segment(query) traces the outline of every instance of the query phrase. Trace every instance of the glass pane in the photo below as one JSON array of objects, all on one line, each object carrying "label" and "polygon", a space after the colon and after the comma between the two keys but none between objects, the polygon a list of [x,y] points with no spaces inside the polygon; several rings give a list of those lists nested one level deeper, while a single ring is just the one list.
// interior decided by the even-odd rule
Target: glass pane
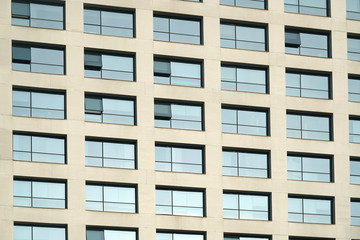
[{"label": "glass pane", "polygon": [[31,182],[29,181],[20,181],[14,180],[14,185],[13,192],[14,196],[31,197]]},{"label": "glass pane", "polygon": [[66,233],[65,228],[44,227],[35,227],[34,225],[33,230],[33,240],[50,240],[48,239],[57,240],[66,240]]},{"label": "glass pane", "polygon": [[104,97],[103,102],[104,113],[113,114],[126,115],[130,116],[134,116],[134,102],[130,100],[126,100],[110,99],[105,98]]},{"label": "glass pane", "polygon": [[35,108],[44,108],[60,110],[64,110],[64,95],[56,94],[43,93],[39,93],[33,92],[32,95],[32,107]]},{"label": "glass pane", "polygon": [[129,231],[111,230],[104,230],[105,240],[118,240],[122,239],[127,240],[136,240],[136,232],[134,231]]},{"label": "glass pane", "polygon": [[239,209],[239,199],[237,194],[223,194],[223,208],[226,209]]},{"label": "glass pane", "polygon": [[177,148],[173,147],[172,150],[172,161],[175,163],[187,163],[198,164],[202,164],[202,150],[200,149],[179,148]]},{"label": "glass pane", "polygon": [[104,142],[104,157],[111,158],[133,159],[135,158],[135,146],[132,144],[116,143]]},{"label": "glass pane", "polygon": [[62,50],[48,49],[42,48],[38,48],[32,47],[31,50],[31,62],[34,63],[39,63],[47,65],[56,65],[63,66],[64,64],[64,51]]},{"label": "glass pane", "polygon": [[238,153],[234,152],[223,151],[222,155],[223,161],[223,166],[230,166],[237,167],[238,165],[237,154]]},{"label": "glass pane", "polygon": [[268,115],[264,112],[249,111],[243,110],[238,110],[238,123],[239,125],[258,126],[266,127],[266,120],[267,122],[266,115]]},{"label": "glass pane", "polygon": [[249,153],[239,153],[239,166],[242,167],[257,168],[261,168],[266,169],[267,167],[267,154]]},{"label": "glass pane", "polygon": [[45,137],[41,137],[33,136],[32,139],[32,148],[33,152],[44,153],[62,154],[63,156],[65,149],[65,141],[64,139]]},{"label": "glass pane", "polygon": [[129,203],[135,203],[135,189],[133,188],[122,187],[118,187],[104,186],[104,201],[106,202],[110,202]]},{"label": "glass pane", "polygon": [[133,72],[133,58],[131,57],[118,56],[106,55],[102,55],[102,62],[103,64],[102,69],[104,70],[123,71],[129,72]]},{"label": "glass pane", "polygon": [[178,206],[197,207],[202,207],[203,205],[203,193],[201,192],[196,192],[178,191],[173,191],[173,202],[174,206]]},{"label": "glass pane", "polygon": [[182,77],[187,78],[196,78],[200,79],[201,77],[201,65],[199,64],[186,63],[178,62],[171,62],[171,75],[174,76]]},{"label": "glass pane", "polygon": [[201,121],[202,119],[202,109],[200,106],[196,106],[182,105],[172,104],[171,107],[172,115],[173,119],[185,120],[189,121],[193,120],[194,121]]},{"label": "glass pane", "polygon": [[170,31],[171,33],[175,33],[187,35],[193,35],[200,36],[200,23],[199,21],[191,20],[171,19],[170,20]]},{"label": "glass pane", "polygon": [[47,198],[61,199],[65,199],[65,184],[63,183],[58,183],[40,182],[33,182],[33,190],[32,188],[33,193],[33,197],[40,198]]},{"label": "glass pane", "polygon": [[240,209],[243,210],[251,210],[264,211],[268,211],[268,197],[266,196],[245,195],[244,195],[240,195],[239,197],[240,205]]},{"label": "glass pane", "polygon": [[133,23],[132,14],[115,12],[102,11],[101,16],[101,24],[105,26],[109,26],[127,28],[131,28],[133,27]]},{"label": "glass pane", "polygon": [[287,168],[288,170],[297,171],[301,171],[302,169],[302,161],[301,163],[302,158],[297,156],[288,156],[287,159]]},{"label": "glass pane", "polygon": [[87,230],[86,233],[86,240],[105,240],[104,237],[104,231],[100,230]]},{"label": "glass pane", "polygon": [[329,118],[325,117],[304,116],[302,116],[302,117],[302,129],[312,131],[310,130],[316,131],[320,131],[329,132]]},{"label": "glass pane", "polygon": [[89,201],[103,201],[103,188],[102,186],[90,185],[86,185],[86,200]]},{"label": "glass pane", "polygon": [[38,19],[50,20],[55,21],[63,21],[63,7],[61,6],[47,5],[43,4],[39,4],[31,3],[30,6],[30,12],[31,18]]},{"label": "glass pane", "polygon": [[89,24],[100,25],[100,11],[96,10],[84,9],[84,24]]},{"label": "glass pane", "polygon": [[[230,25],[222,24],[220,25],[221,39],[230,39],[235,40],[235,25]],[[223,46],[222,43],[221,46]]]},{"label": "glass pane", "polygon": [[224,81],[236,82],[236,68],[232,67],[221,67],[221,80]]},{"label": "glass pane", "polygon": [[30,92],[23,91],[19,91],[15,90],[13,92],[13,106],[30,107]]},{"label": "glass pane", "polygon": [[236,40],[250,42],[256,42],[265,43],[265,29],[263,28],[250,27],[242,26],[236,26]]},{"label": "glass pane", "polygon": [[261,84],[265,85],[266,83],[266,70],[249,69],[241,68],[237,68],[237,82],[249,83],[256,84]]},{"label": "glass pane", "polygon": [[288,212],[291,213],[303,213],[303,200],[300,198],[288,198]]},{"label": "glass pane", "polygon": [[13,137],[13,150],[22,151],[31,151],[31,136],[24,135],[20,135],[14,134]]},{"label": "glass pane", "polygon": [[156,205],[166,205],[170,206],[172,203],[172,192],[169,190],[161,190],[157,189],[156,192]]},{"label": "glass pane", "polygon": [[169,19],[167,18],[158,17],[154,17],[153,20],[154,31],[165,32],[169,33]]},{"label": "glass pane", "polygon": [[19,226],[15,225],[14,228],[14,240],[32,240],[32,227],[30,226]]},{"label": "glass pane", "polygon": [[330,215],[331,213],[331,200],[327,200],[309,199],[304,199],[304,213],[317,214],[325,214]]},{"label": "glass pane", "polygon": [[304,171],[311,172],[326,173],[330,173],[330,161],[329,159],[319,158],[313,158],[303,157],[303,167]]},{"label": "glass pane", "polygon": [[103,156],[102,151],[102,142],[88,141],[86,141],[85,144],[85,155],[88,156],[101,157]]}]

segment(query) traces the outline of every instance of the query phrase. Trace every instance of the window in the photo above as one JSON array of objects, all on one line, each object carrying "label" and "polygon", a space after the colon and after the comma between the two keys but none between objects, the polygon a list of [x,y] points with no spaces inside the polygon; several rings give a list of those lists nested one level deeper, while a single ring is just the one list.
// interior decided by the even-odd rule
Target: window
[{"label": "window", "polygon": [[135,77],[134,76],[134,56],[127,55],[122,54],[108,53],[109,54],[85,50],[84,61],[84,76],[91,78],[98,78],[119,80],[130,81],[134,81]]},{"label": "window", "polygon": [[134,37],[134,16],[133,11],[127,11],[115,9],[102,9],[96,6],[85,6],[84,11],[84,32],[87,33],[115,36],[126,37]]},{"label": "window", "polygon": [[104,185],[90,184],[86,183],[86,210],[104,211],[115,212],[137,213],[136,198],[136,187],[132,186],[118,186]]},{"label": "window", "polygon": [[220,4],[225,5],[241,7],[253,8],[260,9],[266,9],[266,0],[220,0]]},{"label": "window", "polygon": [[191,105],[179,103],[172,103],[160,101],[155,101],[155,127],[160,127],[182,129],[199,130],[203,130],[202,114],[202,106],[198,105]]},{"label": "window", "polygon": [[87,227],[86,232],[86,240],[114,240],[118,239],[135,240],[137,239],[137,231],[135,230],[130,229],[108,228],[105,229],[101,227]]},{"label": "window", "polygon": [[259,178],[268,178],[270,174],[269,173],[269,152],[265,151],[257,150],[236,150],[226,149],[222,151],[223,165],[223,175],[230,176],[258,177]]},{"label": "window", "polygon": [[250,50],[267,51],[267,27],[263,25],[252,25],[244,23],[225,23],[221,22],[220,28],[221,38],[221,47],[234,48]]},{"label": "window", "polygon": [[134,169],[136,168],[136,144],[131,141],[121,141],[117,140],[113,141],[107,140],[103,140],[87,138],[85,144],[85,154],[86,166],[103,167],[121,168]]},{"label": "window", "polygon": [[295,237],[289,236],[289,240],[336,240],[332,238],[322,238],[306,237]]},{"label": "window", "polygon": [[360,226],[360,200],[356,199],[351,199],[351,225]]},{"label": "window", "polygon": [[353,77],[349,76],[348,81],[348,97],[349,101],[356,102],[360,102],[360,78]]},{"label": "window", "polygon": [[289,12],[296,13],[313,15],[324,16],[329,16],[328,5],[328,0],[319,0],[315,1],[307,0],[286,0],[284,1],[285,7],[285,12]]},{"label": "window", "polygon": [[158,15],[154,15],[153,21],[154,27],[154,40],[155,40],[184,43],[195,44],[202,44],[201,25],[201,20],[197,17],[191,17],[187,16],[183,17],[170,17]]},{"label": "window", "polygon": [[267,67],[251,66],[234,66],[222,64],[221,69],[221,86],[222,90],[228,90],[249,92],[260,93],[268,93],[267,81],[268,77],[268,71]]},{"label": "window", "polygon": [[270,240],[272,239],[271,236],[258,235],[248,234],[235,234],[225,233],[224,236],[224,240]]},{"label": "window", "polygon": [[355,143],[360,143],[360,118],[358,117],[350,117],[349,122],[349,130],[350,142]]},{"label": "window", "polygon": [[25,26],[53,29],[64,29],[64,3],[60,1],[53,2],[49,3],[42,2],[22,1],[12,0],[12,25]]},{"label": "window", "polygon": [[311,98],[329,99],[331,98],[330,85],[330,74],[326,74],[310,72],[306,72],[299,70],[286,70],[286,95],[291,96]]},{"label": "window", "polygon": [[201,216],[201,217],[205,216],[204,207],[204,194],[203,190],[184,190],[186,189],[179,190],[156,188],[156,214],[174,215],[193,216]]},{"label": "window", "polygon": [[182,231],[178,232],[171,232],[167,230],[168,231],[157,231],[156,234],[156,240],[180,240],[184,239],[189,240],[204,240],[206,239],[204,234],[202,233],[191,233]]},{"label": "window", "polygon": [[45,135],[14,133],[13,136],[13,160],[28,161],[38,162],[57,163],[64,164],[66,161],[66,141],[64,136],[49,136]]},{"label": "window", "polygon": [[65,60],[65,54],[64,47],[59,47],[54,45],[50,45],[42,46],[36,44],[30,43],[25,44],[21,43],[13,43],[12,48],[12,69],[14,70],[32,72],[54,74],[58,74],[62,75],[65,74],[64,66]]},{"label": "window", "polygon": [[34,240],[43,239],[62,240],[66,240],[67,230],[66,232],[66,227],[60,226],[48,225],[44,225],[42,224],[38,226],[34,225],[27,225],[19,224],[15,223],[14,228],[14,240]]},{"label": "window", "polygon": [[270,196],[268,193],[264,194],[254,193],[250,193],[224,192],[223,197],[223,214],[224,218],[237,219],[262,220],[271,220],[269,209],[270,209]]},{"label": "window", "polygon": [[360,20],[360,0],[346,0],[347,6],[347,19],[358,20]]},{"label": "window", "polygon": [[330,128],[332,125],[331,116],[319,116],[306,114],[287,113],[287,137],[290,138],[311,139],[314,140],[325,140],[329,141],[332,140],[332,134]]},{"label": "window", "polygon": [[329,51],[329,37],[328,33],[321,33],[317,30],[316,32],[310,31],[301,30],[285,29],[285,51],[287,54],[291,54],[309,56],[322,57],[326,58],[331,57]]},{"label": "window", "polygon": [[348,59],[351,60],[360,61],[360,36],[348,36],[347,42],[348,46]]},{"label": "window", "polygon": [[155,169],[159,171],[183,172],[192,173],[204,173],[203,158],[203,147],[199,146],[195,147],[196,146],[172,146],[167,144],[163,144],[157,143],[155,147]]},{"label": "window", "polygon": [[14,88],[13,91],[13,116],[36,117],[42,118],[65,119],[65,93],[39,90],[21,89]]},{"label": "window", "polygon": [[55,182],[36,180],[30,180],[14,179],[14,187],[13,192],[14,196],[13,201],[14,206],[30,207],[47,208],[66,208],[66,183],[58,181],[59,182]]},{"label": "window", "polygon": [[333,200],[329,198],[328,199],[324,198],[303,197],[289,196],[288,201],[288,221],[291,222],[314,223],[330,224],[334,224],[333,215]]},{"label": "window", "polygon": [[222,107],[222,133],[231,133],[244,134],[255,135],[268,136],[269,134],[267,125],[268,119],[268,114],[267,110],[240,109],[233,109],[225,107]]},{"label": "window", "polygon": [[198,61],[194,60],[195,61],[187,60],[174,60],[162,58],[154,58],[154,82],[160,84],[174,85],[183,86],[198,87],[202,87],[202,63]]},{"label": "window", "polygon": [[287,159],[287,172],[289,180],[312,181],[325,182],[332,182],[333,180],[332,172],[333,166],[331,157],[318,156],[314,155],[310,156],[309,155],[293,154],[288,154]]},{"label": "window", "polygon": [[99,122],[120,124],[131,125],[135,125],[135,100],[118,98],[112,97],[106,97],[97,95],[85,94],[85,120],[92,122]]},{"label": "window", "polygon": [[350,183],[353,184],[360,184],[360,159],[358,158],[350,158]]}]

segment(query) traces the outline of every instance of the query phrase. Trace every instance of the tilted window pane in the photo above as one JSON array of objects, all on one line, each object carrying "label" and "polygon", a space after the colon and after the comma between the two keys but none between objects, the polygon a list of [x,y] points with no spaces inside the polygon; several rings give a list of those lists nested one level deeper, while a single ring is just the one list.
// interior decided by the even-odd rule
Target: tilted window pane
[{"label": "tilted window pane", "polygon": [[220,0],[220,4],[225,5],[241,7],[253,8],[260,9],[265,9],[265,6],[266,0]]},{"label": "tilted window pane", "polygon": [[96,78],[110,79],[119,80],[130,81],[134,81],[134,57],[127,56],[113,55],[104,54],[98,53],[93,53],[85,52],[85,64],[84,68],[86,69],[84,73],[85,77]]},{"label": "tilted window pane", "polygon": [[86,166],[111,167],[118,168],[122,168],[135,169],[135,144],[131,143],[110,142],[102,141],[90,140],[86,140],[85,145],[86,146],[85,151]]},{"label": "tilted window pane", "polygon": [[286,92],[287,96],[291,96],[304,97],[314,98],[329,99],[330,95],[329,80],[329,76],[315,75],[305,73],[297,72],[286,72]]},{"label": "tilted window pane", "polygon": [[229,133],[247,134],[252,135],[257,135],[266,136],[268,135],[267,124],[267,112],[263,111],[242,110],[222,108],[222,132]]},{"label": "tilted window pane", "polygon": [[349,119],[349,138],[350,142],[355,143],[360,143],[360,119]]},{"label": "tilted window pane", "polygon": [[255,69],[251,68],[241,67],[221,66],[221,82],[222,90],[229,90],[240,91],[260,93],[267,93],[267,69]]},{"label": "tilted window pane", "polygon": [[358,20],[360,20],[360,0],[346,0],[347,8],[347,19]]},{"label": "tilted window pane", "polygon": [[36,136],[17,134],[13,134],[13,160],[30,161],[38,162],[59,163],[65,164],[65,139],[63,138]]},{"label": "tilted window pane", "polygon": [[[155,107],[155,126],[158,127],[175,128],[180,129],[203,130],[202,123],[202,106],[186,105],[177,104],[173,103],[160,103],[155,102],[154,109]],[[169,116],[166,116],[158,111],[158,109],[165,109],[166,106],[169,106],[166,108],[170,108]]]},{"label": "tilted window pane", "polygon": [[39,117],[46,118],[65,119],[65,98],[64,94],[51,93],[39,92],[28,90],[13,90],[13,115],[16,116]]},{"label": "tilted window pane", "polygon": [[105,35],[117,36],[126,37],[134,37],[134,27],[133,25],[134,19],[133,13],[130,13],[118,11],[111,11],[98,9],[88,8],[84,8],[84,32]]},{"label": "tilted window pane", "polygon": [[223,151],[223,175],[234,176],[256,177],[263,178],[267,178],[269,170],[268,169],[268,153],[257,153],[241,151],[235,152],[237,151]]},{"label": "tilted window pane", "polygon": [[134,100],[117,99],[100,97],[94,97],[86,94],[85,99],[85,121],[97,122],[112,123],[118,124],[133,125],[135,124],[135,108],[134,110],[135,105]]},{"label": "tilted window pane", "polygon": [[14,206],[38,207],[43,208],[65,208],[66,202],[66,196],[65,183],[46,182],[36,181],[14,180]]},{"label": "tilted window pane", "polygon": [[347,43],[348,47],[348,59],[351,60],[360,61],[360,37],[355,38],[353,37],[348,37]]},{"label": "tilted window pane", "polygon": [[[312,33],[304,32],[296,30],[285,30],[285,52],[289,54],[303,55],[308,56],[325,57],[325,58],[329,57],[328,44],[329,35],[327,34]],[[300,41],[298,44],[295,44],[289,40],[294,39],[289,36],[292,35],[297,35]]]},{"label": "tilted window pane", "polygon": [[63,75],[65,71],[64,72],[65,58],[64,49],[53,48],[43,47],[32,47],[31,44],[25,44],[29,46],[13,43],[12,52],[13,52],[12,61],[12,69],[15,70],[33,72],[41,73],[56,74]]},{"label": "tilted window pane", "polygon": [[309,198],[289,197],[288,200],[288,221],[291,222],[317,223],[329,224],[333,224],[332,215],[332,200],[326,199],[313,199]]},{"label": "tilted window pane", "polygon": [[356,201],[352,200],[351,203],[351,225],[360,226],[360,201]]},{"label": "tilted window pane", "polygon": [[327,1],[328,0],[320,0],[316,1],[306,0],[295,0],[297,1],[291,0],[285,0],[284,3],[285,12],[291,12],[305,14],[323,16],[328,16]]},{"label": "tilted window pane", "polygon": [[159,214],[172,215],[195,216],[204,216],[203,203],[203,197],[204,193],[200,191],[171,190],[156,189],[156,213]]},{"label": "tilted window pane", "polygon": [[225,193],[224,191],[223,198],[223,212],[224,218],[244,219],[265,220],[270,220],[269,211],[269,196],[252,194],[232,193]]},{"label": "tilted window pane", "polygon": [[311,140],[331,140],[330,117],[326,117],[306,115],[287,114],[287,137],[290,138],[313,139]]},{"label": "tilted window pane", "polygon": [[32,3],[31,1],[27,2],[22,2],[14,0],[12,2],[12,24],[14,25],[35,27],[53,29],[64,29],[64,4],[58,5],[59,4],[53,5],[50,3]]},{"label": "tilted window pane", "polygon": [[158,40],[165,41],[185,43],[196,44],[201,44],[201,24],[200,20],[193,20],[181,19],[170,17],[166,17],[154,16],[153,20],[154,28],[154,40]]},{"label": "tilted window pane", "polygon": [[155,166],[156,170],[163,171],[182,172],[199,173],[203,173],[203,151],[202,149],[168,146],[155,146]]},{"label": "tilted window pane", "polygon": [[353,184],[360,184],[360,160],[355,159],[351,159],[350,162],[350,183]]},{"label": "tilted window pane", "polygon": [[266,51],[267,47],[266,34],[266,28],[264,27],[235,25],[222,23],[220,27],[221,35],[221,47],[225,47],[243,49],[253,50]]},{"label": "tilted window pane", "polygon": [[66,231],[65,227],[58,227],[42,226],[20,225],[14,225],[14,240],[41,240],[45,239],[62,240],[66,240]]},{"label": "tilted window pane", "polygon": [[106,186],[86,184],[86,209],[89,210],[103,211],[118,212],[123,212],[136,213],[136,187]]}]

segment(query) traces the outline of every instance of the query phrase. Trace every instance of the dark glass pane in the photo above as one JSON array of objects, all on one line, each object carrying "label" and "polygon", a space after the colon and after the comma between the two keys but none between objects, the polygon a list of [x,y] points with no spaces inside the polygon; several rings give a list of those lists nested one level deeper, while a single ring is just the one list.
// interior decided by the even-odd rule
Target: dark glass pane
[{"label": "dark glass pane", "polygon": [[84,57],[85,57],[84,61],[85,65],[85,67],[90,67],[101,68],[102,66],[102,59],[100,54],[91,54],[85,53]]},{"label": "dark glass pane", "polygon": [[12,15],[19,16],[23,17],[30,16],[30,4],[28,3],[18,2],[12,1]]},{"label": "dark glass pane", "polygon": [[171,74],[170,63],[171,62],[163,61],[159,61],[155,60],[154,63],[154,73],[157,74],[162,74],[169,75]]},{"label": "dark glass pane", "polygon": [[31,58],[31,51],[29,47],[21,47],[13,46],[12,49],[12,57],[13,61],[16,60],[24,61],[26,62],[30,62]]},{"label": "dark glass pane", "polygon": [[101,113],[102,109],[102,99],[100,98],[86,97],[85,100],[85,108],[86,110],[95,111],[100,111]]},{"label": "dark glass pane", "polygon": [[104,231],[102,230],[87,230],[86,233],[86,240],[105,240],[104,237]]}]

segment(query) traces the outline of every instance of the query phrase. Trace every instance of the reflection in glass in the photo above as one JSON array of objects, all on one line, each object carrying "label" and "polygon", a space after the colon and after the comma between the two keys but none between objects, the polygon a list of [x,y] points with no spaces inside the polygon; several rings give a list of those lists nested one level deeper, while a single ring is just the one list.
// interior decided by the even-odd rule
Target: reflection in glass
[{"label": "reflection in glass", "polygon": [[291,222],[317,223],[332,224],[332,200],[326,199],[316,199],[306,198],[288,197],[288,221]]}]

